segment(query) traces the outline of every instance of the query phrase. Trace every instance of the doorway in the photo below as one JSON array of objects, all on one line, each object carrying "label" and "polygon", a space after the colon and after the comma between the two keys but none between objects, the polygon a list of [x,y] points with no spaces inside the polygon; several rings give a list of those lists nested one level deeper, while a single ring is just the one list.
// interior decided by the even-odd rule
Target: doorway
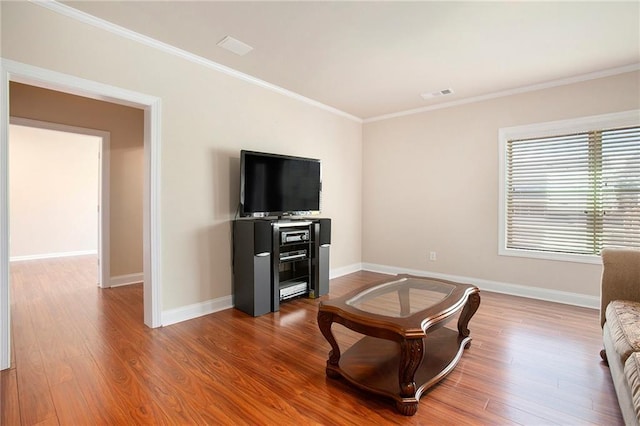
[{"label": "doorway", "polygon": [[[149,327],[155,328],[162,325],[160,252],[159,196],[160,170],[160,99],[155,97],[17,62],[3,59],[0,63],[0,85],[6,89],[12,81],[90,98],[144,109],[144,186],[143,209],[143,282],[144,323]],[[9,90],[0,90],[0,369],[10,368],[10,317],[9,262],[8,162]]]},{"label": "doorway", "polygon": [[10,182],[10,232],[11,236],[10,261],[93,254],[97,256],[97,283],[100,288],[109,287],[110,280],[109,209],[109,158],[110,132],[22,118],[10,117],[10,143],[11,148],[9,164]]}]

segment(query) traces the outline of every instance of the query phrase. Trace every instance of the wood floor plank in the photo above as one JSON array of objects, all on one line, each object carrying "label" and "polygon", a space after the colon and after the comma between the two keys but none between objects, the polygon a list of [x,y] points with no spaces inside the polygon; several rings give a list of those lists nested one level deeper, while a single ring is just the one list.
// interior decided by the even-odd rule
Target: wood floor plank
[{"label": "wood floor plank", "polygon": [[116,393],[113,389],[113,383],[110,383],[100,370],[96,371],[96,361],[91,357],[80,357],[74,360],[73,369],[73,377],[77,384],[77,391],[81,394],[92,414],[93,420],[93,424],[108,425],[126,424],[130,422],[132,417],[128,414],[129,402],[126,398],[118,398]]},{"label": "wood floor plank", "polygon": [[96,417],[93,409],[87,403],[76,381],[72,380],[67,380],[51,386],[52,398],[56,408],[57,419],[60,424],[67,425],[87,425],[96,423]]},{"label": "wood floor plank", "polygon": [[[317,328],[318,302],[344,295],[351,290],[380,281],[385,275],[363,271],[331,280],[331,293],[319,299],[297,299],[281,305],[280,311],[255,318],[233,309],[152,330],[143,325],[142,284],[108,289],[97,288],[95,257],[84,257],[11,263],[12,319],[12,369],[1,372],[1,424],[16,425],[51,424],[69,425],[86,424],[106,425],[135,424],[331,425],[510,424],[623,424],[608,368],[598,358],[602,343],[597,310],[484,292],[479,310],[469,324],[473,342],[449,377],[423,395],[415,417],[399,416],[392,401],[355,389],[343,380],[326,378],[325,367],[330,347]],[[336,323],[333,331],[343,350],[362,336]]]},{"label": "wood floor plank", "polygon": [[18,394],[17,379],[16,368],[11,368],[6,370],[0,371],[0,425],[17,425],[21,424],[20,409],[20,402]]},{"label": "wood floor plank", "polygon": [[16,357],[16,366],[18,386],[18,396],[20,400],[21,418],[24,424],[37,424],[52,419],[56,418],[55,404],[52,399],[51,392],[47,378],[42,356],[38,347],[28,347],[17,350]]}]

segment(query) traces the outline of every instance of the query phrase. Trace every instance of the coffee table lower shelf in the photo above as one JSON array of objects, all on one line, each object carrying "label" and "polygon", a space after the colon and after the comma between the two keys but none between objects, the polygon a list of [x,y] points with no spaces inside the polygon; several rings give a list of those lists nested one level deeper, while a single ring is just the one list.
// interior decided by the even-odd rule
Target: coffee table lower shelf
[{"label": "coffee table lower shelf", "polygon": [[401,397],[400,392],[399,379],[400,343],[393,341],[369,336],[365,336],[340,356],[338,367],[327,364],[326,372],[329,377],[334,378],[342,377],[352,384],[360,388],[395,400],[397,409],[403,414],[412,416],[416,412],[419,399],[425,391],[443,379],[456,365],[460,359],[464,349],[470,345],[471,338],[460,336],[458,332],[447,328],[441,328],[429,333],[424,339],[424,357],[414,376],[416,387],[415,395],[411,397]]}]

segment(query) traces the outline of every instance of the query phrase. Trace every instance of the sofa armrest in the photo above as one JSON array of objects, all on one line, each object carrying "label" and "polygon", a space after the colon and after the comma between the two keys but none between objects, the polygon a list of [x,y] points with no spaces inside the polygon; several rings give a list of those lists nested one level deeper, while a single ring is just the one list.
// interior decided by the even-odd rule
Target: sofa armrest
[{"label": "sofa armrest", "polygon": [[603,267],[601,283],[601,299],[600,314],[601,326],[605,324],[605,311],[608,304],[613,300],[628,300],[640,302],[640,250],[617,248],[604,248],[601,254],[603,263]]}]

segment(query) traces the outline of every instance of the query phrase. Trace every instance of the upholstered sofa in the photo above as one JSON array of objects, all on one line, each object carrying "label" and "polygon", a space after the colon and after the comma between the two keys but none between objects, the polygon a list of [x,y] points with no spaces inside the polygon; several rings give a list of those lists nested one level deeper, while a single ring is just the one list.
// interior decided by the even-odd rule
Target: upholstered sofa
[{"label": "upholstered sofa", "polygon": [[608,363],[619,403],[623,416],[626,425],[640,425],[640,250],[620,249],[604,249],[602,252],[603,268],[601,286],[601,299],[600,318],[603,331],[603,338],[604,348],[600,354],[603,360]]}]

